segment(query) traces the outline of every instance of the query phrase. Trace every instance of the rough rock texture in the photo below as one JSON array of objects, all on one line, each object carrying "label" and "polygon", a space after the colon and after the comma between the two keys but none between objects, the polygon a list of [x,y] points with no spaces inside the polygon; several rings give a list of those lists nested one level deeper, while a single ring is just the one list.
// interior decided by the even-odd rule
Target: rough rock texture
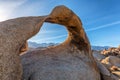
[{"label": "rough rock texture", "polygon": [[104,50],[100,53],[102,54],[106,56],[106,57],[112,55],[110,56],[115,56],[120,58],[120,46],[117,48],[113,47],[108,49],[109,50]]},{"label": "rough rock texture", "polygon": [[24,42],[20,49],[20,53],[22,53],[28,50],[29,48],[28,49],[28,45],[27,41],[25,42]]},{"label": "rough rock texture", "polygon": [[104,50],[100,52],[101,51],[93,51],[94,58],[96,59],[97,65],[99,69],[101,74],[102,80],[120,80],[120,46],[117,48],[109,48],[108,50]]},{"label": "rough rock texture", "polygon": [[71,10],[64,6],[58,6],[54,8],[50,15],[49,15],[45,21],[47,22],[54,23],[58,24],[63,25],[67,28],[69,34],[67,40],[61,44],[57,46],[50,47],[46,49],[42,50],[37,49],[37,50],[30,51],[23,55],[21,57],[23,68],[23,80],[100,80],[100,75],[94,59],[92,55],[90,44],[85,33],[83,27],[82,29],[82,24],[80,20]]},{"label": "rough rock texture", "polygon": [[27,39],[28,39],[36,34],[39,30],[42,25],[42,24],[44,21],[45,17],[21,17],[23,18],[18,18],[5,21],[1,22],[0,23],[0,80],[21,80],[22,74],[22,67],[20,61],[19,55],[21,48]]},{"label": "rough rock texture", "polygon": [[120,58],[114,56],[110,56],[108,57],[107,57],[101,61],[104,65],[105,64],[110,67],[112,66],[116,66],[120,67]]},{"label": "rough rock texture", "polygon": [[96,60],[97,61],[97,65],[101,73],[102,74],[108,76],[110,76],[110,72],[109,71],[103,64]]}]

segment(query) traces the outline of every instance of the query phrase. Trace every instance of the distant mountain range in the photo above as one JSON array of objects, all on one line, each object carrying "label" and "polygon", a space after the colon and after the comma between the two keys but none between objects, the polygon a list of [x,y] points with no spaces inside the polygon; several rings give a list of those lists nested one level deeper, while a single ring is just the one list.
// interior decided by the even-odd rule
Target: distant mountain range
[{"label": "distant mountain range", "polygon": [[45,47],[47,47],[57,45],[60,43],[42,43],[30,42],[29,40],[28,45],[31,49],[32,48]]},{"label": "distant mountain range", "polygon": [[[30,48],[34,48],[43,47],[47,47],[57,45],[60,43],[42,43],[30,42],[29,40],[28,44]],[[108,46],[92,46],[92,50],[101,50],[111,48]]]},{"label": "distant mountain range", "polygon": [[91,46],[92,50],[102,50],[110,48],[110,46],[92,46],[92,48]]}]

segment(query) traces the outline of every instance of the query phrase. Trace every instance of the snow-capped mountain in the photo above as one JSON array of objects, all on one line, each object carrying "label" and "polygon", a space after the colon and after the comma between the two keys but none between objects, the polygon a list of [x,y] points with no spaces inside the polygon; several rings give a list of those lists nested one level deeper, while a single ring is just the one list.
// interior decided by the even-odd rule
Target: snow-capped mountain
[{"label": "snow-capped mountain", "polygon": [[28,42],[28,46],[32,48],[45,47],[57,45],[60,43],[40,43],[32,42]]},{"label": "snow-capped mountain", "polygon": [[[45,47],[57,45],[60,43],[42,43],[30,42],[29,40],[28,44],[30,48],[36,48],[41,47]],[[92,46],[92,48],[91,46],[92,50],[101,50],[111,48],[108,46]]]},{"label": "snow-capped mountain", "polygon": [[92,48],[91,46],[92,50],[102,50],[110,48],[110,46],[92,46]]}]

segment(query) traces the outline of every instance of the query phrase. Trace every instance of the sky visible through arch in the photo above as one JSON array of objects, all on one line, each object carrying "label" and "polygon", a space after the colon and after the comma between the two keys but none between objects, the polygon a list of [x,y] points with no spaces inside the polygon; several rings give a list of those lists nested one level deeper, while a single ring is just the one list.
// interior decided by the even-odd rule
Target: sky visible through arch
[{"label": "sky visible through arch", "polygon": [[[0,21],[2,21],[13,18],[27,16],[37,16],[48,15],[55,6],[60,5],[64,5],[68,7],[76,13],[80,18],[82,20],[83,26],[92,45],[103,46],[116,46],[120,45],[120,0],[0,0]],[[67,36],[67,32],[65,28],[63,26],[55,24],[44,23],[42,28],[40,32],[35,36],[28,41],[30,41],[40,43],[48,43],[52,42],[57,43],[63,42]]]}]

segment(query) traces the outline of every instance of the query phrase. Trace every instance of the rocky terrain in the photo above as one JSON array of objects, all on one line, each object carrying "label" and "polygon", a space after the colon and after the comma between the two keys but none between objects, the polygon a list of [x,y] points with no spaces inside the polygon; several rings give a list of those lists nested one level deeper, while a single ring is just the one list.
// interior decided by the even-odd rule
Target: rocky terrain
[{"label": "rocky terrain", "polygon": [[93,50],[93,55],[96,60],[96,61],[98,64],[99,69],[101,73],[103,79],[106,80],[120,80],[120,46],[116,48],[114,47],[107,49],[105,49],[101,51],[97,51]]},{"label": "rocky terrain", "polygon": [[[39,48],[28,52],[25,54],[21,55],[21,60],[23,68],[23,80],[101,80],[99,70],[93,56],[92,55],[91,47],[88,39],[84,30],[82,26],[82,23],[78,16],[72,11],[66,7],[64,6],[56,6],[48,16],[45,21],[46,22],[58,24],[65,26],[68,31],[68,38],[62,43],[56,46],[49,47],[45,49],[39,49]],[[63,12],[64,10],[64,14]]]},{"label": "rocky terrain", "polygon": [[[118,47],[111,47],[107,49],[106,50],[107,47],[94,46],[93,49],[95,48],[95,50],[92,50],[93,54],[94,57],[97,63],[97,65],[99,69],[101,74],[102,80],[120,80],[120,46]],[[28,51],[29,54],[29,51],[36,51],[34,50],[38,51],[37,50],[47,49],[48,48],[47,45],[49,45],[50,48],[51,46],[52,45],[47,44],[45,48],[44,46],[43,48],[42,43],[40,46],[39,44],[37,45],[42,47],[34,48],[30,48]],[[57,46],[53,43],[52,42],[53,45],[52,46]],[[100,50],[100,49],[104,49],[105,50]],[[43,45],[45,46],[45,44]]]},{"label": "rocky terrain", "polygon": [[[26,17],[13,19],[1,22],[0,23],[0,75],[0,80],[119,80],[120,78],[120,47],[116,48],[111,48],[107,50],[106,49],[102,51],[94,51],[92,52],[90,43],[84,30],[82,26],[82,23],[80,19],[73,11],[68,8],[64,6],[56,6],[49,15],[45,16],[31,17]],[[38,33],[43,23],[44,22],[54,23],[57,24],[64,25],[68,31],[68,38],[62,43],[56,46],[52,46],[54,45],[50,43],[51,47],[39,47],[35,49],[29,48],[31,49],[28,49],[28,45],[26,41],[37,33]],[[25,51],[29,50],[23,54],[20,54]]]},{"label": "rocky terrain", "polygon": [[21,80],[22,76],[22,73],[23,71],[21,63],[19,54],[24,51],[27,50],[27,46],[26,41],[33,36],[38,33],[46,17],[44,16],[41,16],[37,17],[24,17],[12,19],[1,22],[0,23],[0,80]]}]

